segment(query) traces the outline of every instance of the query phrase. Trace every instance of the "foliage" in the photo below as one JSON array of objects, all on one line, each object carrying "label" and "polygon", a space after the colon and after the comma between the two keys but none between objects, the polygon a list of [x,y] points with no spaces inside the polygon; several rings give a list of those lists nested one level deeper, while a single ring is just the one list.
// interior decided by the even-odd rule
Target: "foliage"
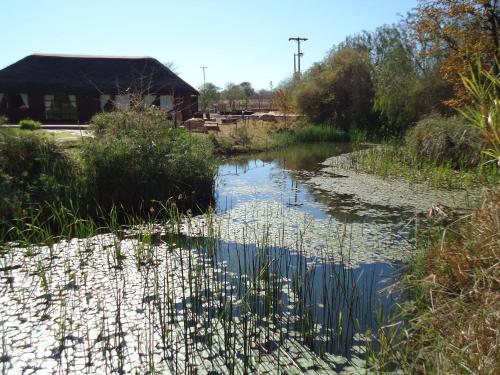
[{"label": "foliage", "polygon": [[372,110],[373,102],[373,95],[372,66],[368,50],[363,49],[347,48],[334,49],[326,60],[310,69],[297,86],[296,93],[296,105],[298,110],[314,122],[319,123],[332,123],[344,129],[351,127],[368,128],[373,124]]},{"label": "foliage", "polygon": [[7,117],[3,115],[0,115],[0,125],[3,125],[7,123]]},{"label": "foliage", "polygon": [[200,108],[202,111],[206,111],[212,107],[220,98],[219,88],[212,83],[208,82],[199,89],[200,94],[199,99]]},{"label": "foliage", "polygon": [[499,46],[500,18],[498,12],[499,0],[420,0],[412,25],[419,42],[423,47],[421,53],[443,59],[441,70],[445,78],[455,86],[456,99],[449,101],[449,105],[456,106],[468,97],[468,92],[464,89],[460,77],[467,74],[469,66],[474,63],[480,57],[484,67],[488,69],[494,66],[500,52]]},{"label": "foliage", "polygon": [[462,77],[464,85],[474,100],[474,105],[470,105],[461,111],[462,115],[480,132],[487,145],[484,152],[491,160],[496,162],[500,167],[500,100],[498,96],[500,92],[500,74],[494,75],[493,70],[489,71],[483,70],[479,64],[477,72],[471,70],[470,77]]},{"label": "foliage", "polygon": [[128,110],[124,110],[100,113],[94,116],[90,123],[90,129],[94,134],[98,138],[104,135],[119,137],[125,136],[130,137],[139,136],[145,133],[150,129],[161,127],[172,127],[174,126],[168,115],[161,109],[154,107],[145,108],[141,105]]},{"label": "foliage", "polygon": [[19,122],[20,128],[20,129],[27,130],[37,130],[41,128],[41,123],[38,121],[33,120],[29,119],[24,119]]},{"label": "foliage", "polygon": [[385,127],[385,133],[394,134],[401,133],[410,126],[418,121],[421,116],[434,112],[444,114],[448,112],[443,102],[451,98],[452,92],[450,85],[443,79],[439,69],[439,62],[420,56],[417,46],[409,34],[407,20],[396,25],[380,27],[372,35],[370,39],[371,50],[375,57],[374,70],[375,93],[374,110],[380,113]]},{"label": "foliage", "polygon": [[207,140],[191,136],[186,130],[173,128],[170,123],[155,110],[140,112],[128,111],[101,114],[92,119],[92,127],[95,131],[95,137],[85,146],[82,157],[89,185],[93,187],[93,195],[96,201],[101,207],[108,208],[114,205],[122,205],[133,210],[147,209],[156,205],[154,201],[163,202],[174,200],[179,204],[188,206],[195,203],[210,200],[214,181],[215,167],[211,144]]},{"label": "foliage", "polygon": [[470,167],[478,165],[481,160],[481,151],[484,144],[480,134],[476,129],[461,119],[457,117],[444,118],[439,116],[432,116],[422,120],[413,128],[408,131],[406,137],[406,147],[411,156],[419,163],[423,162],[430,162],[436,164],[448,164],[455,168],[462,167]]},{"label": "foliage", "polygon": [[245,99],[247,100],[253,96],[255,95],[255,91],[252,86],[250,82],[244,81],[246,82],[241,82],[239,85],[243,91]]},{"label": "foliage", "polygon": [[0,134],[0,197],[0,216],[7,219],[20,214],[36,212],[43,217],[43,206],[61,203],[66,204],[76,198],[80,183],[78,172],[78,167],[64,152],[61,147],[50,139],[32,134],[3,130]]},{"label": "foliage", "polygon": [[230,133],[235,145],[244,146],[248,145],[252,140],[253,136],[251,132],[250,128],[248,124],[241,124],[235,126]]},{"label": "foliage", "polygon": [[314,125],[310,124],[291,131],[287,141],[287,143],[301,143],[324,142],[332,142],[349,141],[349,134],[335,127],[328,125]]},{"label": "foliage", "polygon": [[231,110],[234,110],[236,102],[237,101],[244,100],[245,98],[245,92],[243,88],[239,85],[232,83],[228,83],[225,88],[221,93],[221,98],[228,101],[230,106]]}]

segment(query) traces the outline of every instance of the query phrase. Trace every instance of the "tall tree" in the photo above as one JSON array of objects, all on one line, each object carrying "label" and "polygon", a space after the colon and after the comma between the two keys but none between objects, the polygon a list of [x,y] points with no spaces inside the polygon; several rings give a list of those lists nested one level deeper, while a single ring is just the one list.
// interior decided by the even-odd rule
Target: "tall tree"
[{"label": "tall tree", "polygon": [[205,112],[208,109],[215,103],[217,102],[220,96],[219,89],[212,83],[208,82],[199,89],[200,96],[199,101],[201,110]]},{"label": "tall tree", "polygon": [[329,57],[322,62],[313,66],[296,85],[296,103],[297,109],[316,122],[331,123],[344,128],[355,127],[368,128],[374,124],[372,113],[374,90],[372,76],[372,65],[369,51],[364,48],[341,47],[332,51]]},{"label": "tall tree", "polygon": [[236,101],[240,101],[245,99],[245,93],[241,85],[233,84],[235,83],[228,83],[225,88],[221,93],[221,97],[226,100],[227,100],[232,111],[236,108]]},{"label": "tall tree", "polygon": [[407,23],[403,21],[397,25],[379,27],[372,36],[372,54],[374,61],[374,71],[375,93],[374,108],[382,117],[382,121],[387,127],[387,131],[391,133],[399,133],[417,121],[423,115],[433,112],[446,112],[447,109],[443,102],[450,99],[452,95],[451,86],[444,80],[439,70],[440,66],[439,61],[419,56],[418,47],[408,32]]},{"label": "tall tree", "polygon": [[498,74],[498,62],[500,55],[499,43],[500,23],[500,17],[499,12],[500,0],[419,0],[414,20],[413,27],[425,53],[444,57],[442,69],[445,79],[454,84],[457,100],[450,101],[450,105],[455,106],[468,97],[468,93],[463,87],[460,76],[467,74],[470,66],[475,64],[476,59],[480,59],[486,69],[494,68]]}]

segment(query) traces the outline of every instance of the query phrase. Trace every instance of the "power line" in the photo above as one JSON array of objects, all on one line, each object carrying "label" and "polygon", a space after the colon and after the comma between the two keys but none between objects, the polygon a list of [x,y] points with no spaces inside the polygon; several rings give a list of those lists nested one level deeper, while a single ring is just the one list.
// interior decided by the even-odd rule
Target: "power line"
[{"label": "power line", "polygon": [[298,68],[296,72],[294,67],[294,73],[299,73],[299,75],[301,71],[300,60],[303,55],[303,53],[301,53],[300,46],[301,42],[303,41],[307,41],[308,39],[309,38],[295,37],[297,38],[291,37],[287,40],[291,41],[293,41],[292,40],[297,42],[298,50],[297,54],[294,55],[294,63],[295,61],[295,57],[297,57],[297,62]]}]

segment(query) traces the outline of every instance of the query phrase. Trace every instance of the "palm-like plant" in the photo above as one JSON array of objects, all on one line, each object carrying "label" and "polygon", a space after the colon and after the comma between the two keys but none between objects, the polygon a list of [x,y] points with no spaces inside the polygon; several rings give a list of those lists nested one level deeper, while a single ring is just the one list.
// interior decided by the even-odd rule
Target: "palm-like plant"
[{"label": "palm-like plant", "polygon": [[493,72],[498,72],[498,69],[489,71],[483,68],[479,61],[476,71],[472,67],[470,77],[462,76],[462,80],[464,85],[471,95],[474,103],[458,111],[477,128],[481,133],[488,145],[483,152],[489,159],[487,163],[496,162],[500,167],[500,100],[499,96],[500,90],[500,74]]}]

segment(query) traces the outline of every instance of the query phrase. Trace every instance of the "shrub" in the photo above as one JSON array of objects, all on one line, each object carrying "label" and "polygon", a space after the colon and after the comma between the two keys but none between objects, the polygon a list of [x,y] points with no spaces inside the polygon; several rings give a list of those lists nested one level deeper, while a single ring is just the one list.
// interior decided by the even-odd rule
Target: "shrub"
[{"label": "shrub", "polygon": [[403,324],[388,324],[377,333],[381,344],[371,358],[374,373],[385,373],[396,366],[401,374],[497,374],[500,370],[500,317],[498,313],[500,306],[500,291],[499,282],[500,264],[498,260],[498,219],[500,202],[497,190],[489,192],[482,209],[453,222],[444,228],[436,224],[419,236],[421,250],[414,261],[410,263],[410,274],[402,279],[412,299],[402,305]]},{"label": "shrub", "polygon": [[449,163],[454,167],[458,167],[462,166],[469,167],[477,165],[481,160],[481,151],[483,147],[483,141],[478,131],[460,118],[456,117],[451,117],[447,118],[439,116],[430,116],[418,122],[416,126],[408,131],[406,137],[406,144],[409,151],[414,158],[419,161],[426,161],[437,164]]},{"label": "shrub", "polygon": [[97,137],[104,135],[110,136],[114,135],[118,137],[127,136],[135,137],[135,134],[142,135],[146,134],[149,128],[155,128],[162,127],[164,128],[173,127],[173,123],[170,119],[169,115],[163,111],[156,108],[152,107],[147,109],[141,110],[134,109],[117,111],[97,114],[92,119],[90,123],[90,128]]},{"label": "shrub", "polygon": [[236,145],[242,145],[244,146],[249,144],[252,140],[252,134],[250,133],[248,125],[244,124],[240,124],[240,125],[235,126],[232,130],[230,134],[232,138],[233,138]]},{"label": "shrub", "polygon": [[154,206],[155,201],[162,202],[173,199],[179,203],[189,205],[211,198],[215,173],[215,167],[212,146],[209,140],[192,135],[184,129],[173,128],[171,123],[155,110],[150,111],[123,111],[97,115],[91,122],[96,136],[85,146],[82,157],[89,186],[93,186],[93,195],[101,208],[109,208],[112,204],[121,205],[132,210]]},{"label": "shrub", "polygon": [[33,120],[29,119],[24,119],[19,122],[20,128],[20,129],[27,130],[37,130],[41,128],[41,123],[38,121]]},{"label": "shrub", "polygon": [[7,117],[3,115],[0,115],[0,125],[3,125],[7,123]]},{"label": "shrub", "polygon": [[36,210],[39,215],[42,208],[48,204],[65,203],[75,197],[78,181],[77,167],[74,163],[54,141],[31,134],[25,134],[3,131],[0,135],[0,217],[5,219],[12,218],[23,211],[26,215]]}]

